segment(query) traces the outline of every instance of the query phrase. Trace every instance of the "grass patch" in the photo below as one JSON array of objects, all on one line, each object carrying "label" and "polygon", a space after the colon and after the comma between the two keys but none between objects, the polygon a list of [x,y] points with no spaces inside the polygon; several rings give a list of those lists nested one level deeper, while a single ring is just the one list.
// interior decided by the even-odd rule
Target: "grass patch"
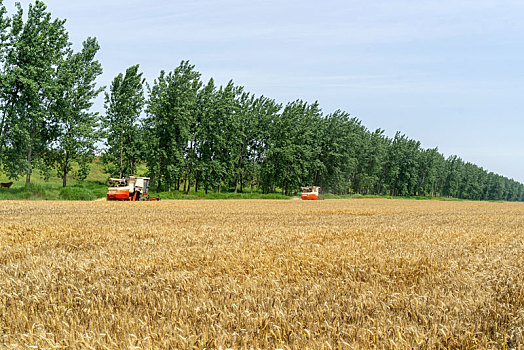
[{"label": "grass patch", "polygon": [[49,185],[42,184],[16,185],[14,184],[10,189],[4,188],[0,188],[0,200],[46,200],[46,199],[50,200],[59,198],[56,192],[52,190],[53,186]]},{"label": "grass patch", "polygon": [[338,195],[327,193],[321,195],[321,198],[328,199],[357,199],[361,198],[396,199],[402,199],[423,200],[427,200],[450,201],[465,201],[466,199],[453,198],[449,197],[442,197],[420,196],[402,196],[380,195],[370,195],[354,194]]},{"label": "grass patch", "polygon": [[105,197],[107,190],[107,185],[99,182],[89,181],[84,182],[79,182],[69,187],[63,187],[60,185],[52,182],[46,183],[33,183],[28,185],[24,184],[16,183],[9,189],[4,188],[0,188],[0,200],[93,200],[99,198]]},{"label": "grass patch", "polygon": [[[208,192],[208,195],[203,191],[194,192],[186,193],[179,191],[173,191],[169,192],[161,192],[158,196],[162,199],[289,199],[293,197],[274,193],[270,194],[252,193],[240,193],[224,192],[220,193],[216,192]],[[151,197],[155,197],[155,193],[151,193]]]},{"label": "grass patch", "polygon": [[59,194],[60,199],[67,200],[93,200],[97,198],[97,197],[93,192],[86,188],[80,187],[66,187],[60,189]]}]

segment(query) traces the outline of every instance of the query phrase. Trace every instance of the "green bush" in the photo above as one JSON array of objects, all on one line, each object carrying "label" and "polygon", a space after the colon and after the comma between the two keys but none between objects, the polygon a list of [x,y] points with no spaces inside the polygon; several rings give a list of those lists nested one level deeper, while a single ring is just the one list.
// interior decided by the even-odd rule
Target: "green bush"
[{"label": "green bush", "polygon": [[106,197],[108,186],[108,184],[102,182],[90,181],[85,181],[74,186],[72,187],[76,187],[83,188],[89,190],[92,194],[96,196],[96,198],[101,198]]},{"label": "green bush", "polygon": [[61,188],[59,194],[60,199],[67,200],[93,200],[98,198],[97,195],[88,189],[80,187],[64,187],[66,188]]},{"label": "green bush", "polygon": [[36,200],[55,199],[52,197],[57,197],[51,194],[52,190],[49,186],[37,184],[33,184],[25,185],[20,186],[14,186],[9,189],[0,188],[0,200]]},{"label": "green bush", "polygon": [[33,195],[33,193],[28,191],[22,191],[24,192],[19,192],[18,195],[19,199],[32,199]]},{"label": "green bush", "polygon": [[[206,195],[204,191],[192,192],[188,194],[178,191],[173,191],[171,192],[161,192],[159,196],[163,199],[287,199],[291,198],[291,197],[275,193],[270,194],[252,193],[243,193],[223,192],[219,193],[210,191]],[[155,193],[151,193],[152,198],[156,196]]]}]

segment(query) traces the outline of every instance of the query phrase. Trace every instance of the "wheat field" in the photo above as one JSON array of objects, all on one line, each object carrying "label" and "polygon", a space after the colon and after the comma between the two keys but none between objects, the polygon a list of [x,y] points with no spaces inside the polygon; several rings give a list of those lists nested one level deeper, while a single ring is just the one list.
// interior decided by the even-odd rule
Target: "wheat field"
[{"label": "wheat field", "polygon": [[254,349],[431,348],[519,348],[524,341],[524,203],[453,202],[376,199],[350,200],[300,201],[257,200],[128,202],[5,202],[0,204],[0,347],[11,349],[41,348],[96,349],[204,349]]}]

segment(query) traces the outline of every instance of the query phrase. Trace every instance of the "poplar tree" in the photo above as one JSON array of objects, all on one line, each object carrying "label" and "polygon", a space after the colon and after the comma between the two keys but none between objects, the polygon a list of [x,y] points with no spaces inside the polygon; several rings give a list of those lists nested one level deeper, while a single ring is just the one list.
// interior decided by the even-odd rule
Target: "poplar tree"
[{"label": "poplar tree", "polygon": [[7,142],[7,133],[14,117],[14,102],[17,98],[17,88],[14,83],[13,58],[14,49],[11,40],[11,24],[12,22],[2,1],[0,1],[0,109],[1,113],[0,124],[0,161],[2,158],[4,149]]},{"label": "poplar tree", "polygon": [[266,193],[278,185],[283,194],[290,194],[296,191],[305,183],[313,182],[315,173],[321,168],[320,155],[320,145],[317,135],[320,128],[321,112],[318,103],[308,104],[301,99],[287,104],[282,112],[270,126],[267,155],[263,165],[263,183]]},{"label": "poplar tree", "polygon": [[[343,193],[349,190],[351,183],[351,179],[357,167],[357,155],[362,145],[359,129],[362,128],[359,121],[355,118],[351,118],[347,112],[338,110],[322,119],[321,127],[318,131],[318,139],[320,143],[320,160],[322,165],[315,174],[314,183],[322,186],[325,191],[330,191],[339,193]],[[361,152],[360,156],[365,156]]]},{"label": "poplar tree", "polygon": [[163,70],[154,82],[147,105],[147,116],[144,123],[147,134],[147,165],[152,177],[156,178],[157,184],[157,190],[159,192],[164,182],[170,189],[177,179],[184,178],[184,190],[189,190],[190,182],[195,170],[195,161],[188,159],[188,155],[194,152],[197,141],[191,138],[191,126],[194,122],[196,111],[196,105],[197,93],[201,86],[200,75],[188,61],[182,61],[180,65],[172,72],[167,73]]},{"label": "poplar tree", "polygon": [[90,111],[94,100],[104,89],[96,87],[96,78],[102,74],[102,66],[95,58],[99,48],[99,44],[95,38],[88,38],[83,44],[82,52],[70,53],[58,67],[58,74],[59,88],[54,100],[53,110],[57,127],[57,139],[51,155],[52,165],[56,169],[58,176],[62,177],[63,187],[67,186],[67,176],[72,169],[72,163],[75,162],[79,168],[77,174],[79,179],[83,179],[88,175],[94,156],[96,143],[100,138],[98,130],[99,115]]},{"label": "poplar tree", "polygon": [[252,111],[252,119],[248,130],[249,136],[249,141],[248,146],[251,165],[250,170],[251,177],[250,184],[250,193],[254,191],[258,192],[261,184],[262,168],[269,145],[272,123],[277,117],[279,112],[283,106],[272,99],[262,96],[255,100],[251,107]]},{"label": "poplar tree", "polygon": [[110,87],[110,91],[105,93],[105,103],[106,115],[102,122],[104,133],[106,140],[106,149],[102,156],[102,160],[105,166],[105,171],[112,175],[117,175],[121,178],[128,175],[133,175],[136,168],[136,164],[140,158],[143,145],[143,140],[141,128],[140,117],[144,104],[144,79],[139,71],[139,65],[135,65],[128,68],[124,74],[120,73],[114,78]]},{"label": "poplar tree", "polygon": [[[0,139],[2,147],[9,146],[2,149],[5,169],[11,177],[15,177],[24,172],[26,176],[26,184],[30,183],[32,171],[36,163],[40,162],[48,147],[55,137],[50,111],[52,97],[58,86],[56,77],[58,65],[70,46],[67,33],[64,27],[65,20],[53,19],[42,1],[37,0],[34,4],[30,4],[25,22],[22,7],[17,3],[17,11],[10,21],[11,25],[7,39],[3,35],[2,40],[6,39],[10,42],[5,48],[4,77],[2,84],[3,106],[2,133]],[[6,24],[2,15],[2,25]]]},{"label": "poplar tree", "polygon": [[216,162],[214,151],[215,144],[213,136],[216,132],[216,126],[214,116],[216,112],[215,109],[216,90],[213,77],[211,78],[205,86],[199,90],[197,95],[196,118],[193,128],[193,134],[196,141],[197,165],[200,174],[201,180],[206,195],[210,189],[218,186],[217,180],[215,176]]},{"label": "poplar tree", "polygon": [[216,93],[215,104],[215,112],[213,116],[214,120],[215,128],[212,135],[214,146],[214,172],[218,185],[218,192],[221,192],[223,184],[230,181],[234,181],[236,173],[235,150],[238,146],[242,137],[240,114],[239,113],[239,103],[238,98],[242,95],[243,88],[239,86],[235,86],[232,80],[225,86],[221,86]]},{"label": "poplar tree", "polygon": [[255,101],[256,103],[255,96],[247,92],[242,92],[237,103],[237,112],[233,116],[236,120],[235,142],[232,149],[233,161],[233,169],[234,193],[243,192],[243,186],[245,178],[249,176],[250,165],[251,163],[249,159],[250,153],[249,147],[250,139],[256,137],[256,133],[254,113]]}]

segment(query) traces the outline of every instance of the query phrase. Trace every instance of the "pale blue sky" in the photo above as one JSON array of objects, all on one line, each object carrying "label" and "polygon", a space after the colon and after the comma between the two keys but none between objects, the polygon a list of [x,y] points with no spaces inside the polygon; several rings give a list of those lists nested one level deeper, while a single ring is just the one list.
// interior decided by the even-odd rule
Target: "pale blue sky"
[{"label": "pale blue sky", "polygon": [[[96,36],[101,44],[100,60],[104,68],[101,84],[108,85],[114,76],[133,64],[139,63],[149,82],[158,76],[160,69],[172,70],[183,60],[190,60],[205,79],[213,77],[221,84],[231,79],[257,95],[263,94],[281,102],[302,99],[312,102],[318,100],[325,113],[342,109],[361,119],[369,129],[383,128],[389,136],[399,130],[428,148],[438,147],[446,156],[455,154],[488,170],[524,182],[524,100],[522,96],[524,79],[524,1],[455,0],[427,1],[421,0],[339,1],[175,1],[97,0],[85,1],[47,0],[47,6],[54,16],[67,19],[67,28],[76,47],[88,36]],[[5,2],[11,9],[14,3]],[[30,2],[22,1],[24,8]]]}]

